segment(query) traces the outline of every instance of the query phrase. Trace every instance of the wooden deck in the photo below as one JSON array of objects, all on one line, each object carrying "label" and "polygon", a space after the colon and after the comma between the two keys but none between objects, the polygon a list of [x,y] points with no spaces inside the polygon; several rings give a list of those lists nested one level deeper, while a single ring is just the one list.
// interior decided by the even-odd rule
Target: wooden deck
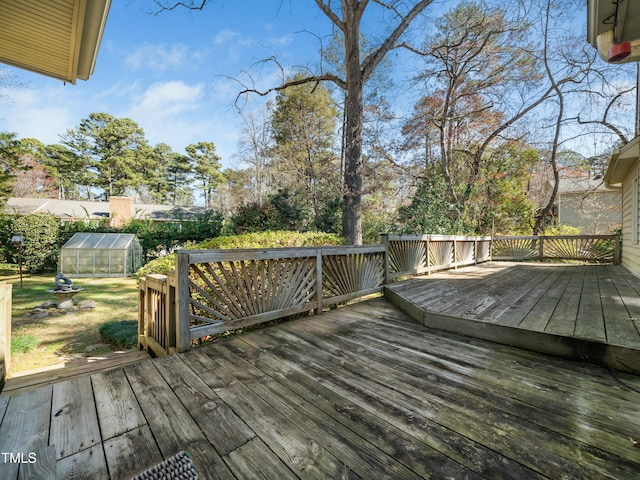
[{"label": "wooden deck", "polygon": [[430,327],[467,335],[576,360],[582,360],[640,375],[640,280],[619,265],[588,265],[496,262],[414,278],[385,287],[385,295],[420,323]]},{"label": "wooden deck", "polygon": [[188,451],[203,479],[361,478],[365,479],[476,478],[529,479],[535,478],[630,479],[640,476],[640,449],[633,443],[640,438],[640,377],[432,329],[417,324],[383,297],[304,319],[285,323],[160,359],[148,359],[106,372],[83,376],[23,392],[16,390],[0,395],[0,452],[36,454],[37,463],[0,462],[0,478],[63,478],[124,479],[183,450]]},{"label": "wooden deck", "polygon": [[11,375],[2,389],[3,394],[16,391],[21,392],[76,377],[85,376],[90,373],[94,373],[118,368],[137,361],[150,358],[146,350],[130,350],[111,353],[99,356],[89,356],[67,362],[40,368],[18,372]]}]

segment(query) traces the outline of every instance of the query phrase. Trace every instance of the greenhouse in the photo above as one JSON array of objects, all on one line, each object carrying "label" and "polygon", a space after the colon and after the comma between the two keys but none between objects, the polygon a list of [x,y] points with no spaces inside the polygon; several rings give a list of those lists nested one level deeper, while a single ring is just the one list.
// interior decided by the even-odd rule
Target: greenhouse
[{"label": "greenhouse", "polygon": [[139,240],[132,234],[104,233],[77,233],[61,248],[60,261],[60,270],[64,275],[79,277],[112,277],[133,275],[142,265],[142,250]]}]

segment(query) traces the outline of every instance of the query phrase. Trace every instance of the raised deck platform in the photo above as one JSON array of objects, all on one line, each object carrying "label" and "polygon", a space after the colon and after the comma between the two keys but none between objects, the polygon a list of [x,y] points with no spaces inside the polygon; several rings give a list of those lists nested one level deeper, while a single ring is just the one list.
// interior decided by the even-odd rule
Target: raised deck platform
[{"label": "raised deck platform", "polygon": [[187,353],[145,360],[106,372],[82,376],[25,392],[0,395],[0,452],[36,453],[37,463],[0,463],[0,479],[68,478],[125,479],[183,450],[188,451],[202,479],[306,478],[393,479],[447,478],[465,479],[636,478],[640,473],[640,449],[633,443],[640,439],[640,377],[422,327],[382,297],[196,348]]},{"label": "raised deck platform", "polygon": [[582,360],[640,375],[640,280],[618,265],[587,265],[497,262],[442,272],[385,286],[385,296],[420,323],[428,327],[471,336],[575,360]]}]

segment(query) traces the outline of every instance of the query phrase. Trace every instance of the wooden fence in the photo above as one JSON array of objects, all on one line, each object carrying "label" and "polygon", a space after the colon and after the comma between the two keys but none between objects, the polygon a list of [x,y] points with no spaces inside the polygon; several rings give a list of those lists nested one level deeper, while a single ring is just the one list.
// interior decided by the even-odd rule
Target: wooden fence
[{"label": "wooden fence", "polygon": [[220,333],[312,310],[319,314],[326,307],[381,291],[386,284],[401,277],[470,265],[497,259],[512,260],[542,260],[553,258],[618,263],[620,247],[618,236],[544,237],[488,237],[430,235],[412,236],[382,235],[382,245],[307,248],[208,250],[179,250],[176,255],[176,272],[170,275],[148,275],[140,280],[139,295],[139,347],[151,350],[158,355],[188,350],[193,341]]},{"label": "wooden fence", "polygon": [[138,340],[139,348],[150,350],[158,357],[175,351],[176,341],[176,274],[163,275],[151,274],[139,279],[138,322]]},{"label": "wooden fence", "polygon": [[11,363],[11,320],[12,298],[12,284],[0,284],[0,391],[4,385]]},{"label": "wooden fence", "polygon": [[159,275],[148,276],[141,280],[139,290],[139,346],[151,348],[156,354],[161,354],[187,350],[193,340],[267,321],[313,310],[319,313],[325,307],[381,291],[384,283],[385,267],[385,245],[371,246],[269,249],[199,250],[181,250],[176,253],[176,276],[170,281]]},{"label": "wooden fence", "polygon": [[577,235],[573,236],[497,236],[493,238],[491,252],[492,260],[509,260],[513,261],[532,260],[542,261],[549,260],[573,260],[600,263],[608,263],[619,264],[621,252],[620,237],[616,235]]},{"label": "wooden fence", "polygon": [[480,263],[490,260],[491,236],[448,236],[444,235],[396,236],[382,234],[382,243],[386,246],[388,262],[388,267],[385,271],[385,284],[394,279],[404,276],[427,273]]}]

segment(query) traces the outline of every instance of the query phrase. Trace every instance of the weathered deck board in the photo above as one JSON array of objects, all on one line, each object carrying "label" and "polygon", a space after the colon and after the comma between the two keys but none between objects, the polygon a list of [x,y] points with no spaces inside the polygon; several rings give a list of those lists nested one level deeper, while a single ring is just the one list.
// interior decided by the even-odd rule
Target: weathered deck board
[{"label": "weathered deck board", "polygon": [[[574,336],[603,341],[607,340],[606,330],[604,322],[603,307],[598,280],[598,270],[604,270],[594,266],[584,266],[589,269],[583,283],[581,299],[575,326]],[[607,305],[604,307],[611,307]]]},{"label": "weathered deck board", "polygon": [[66,364],[59,364],[28,371],[20,372],[13,374],[7,381],[2,391],[4,393],[8,393],[12,391],[24,391],[27,389],[33,389],[76,377],[84,376],[101,371],[106,371],[127,365],[149,357],[148,353],[144,351],[132,350],[134,351],[118,352],[106,355],[102,357],[88,357],[70,362]]},{"label": "weathered deck board", "polygon": [[[421,413],[431,420],[446,418],[451,428],[482,445],[491,444],[491,448],[506,456],[513,450],[523,464],[532,469],[539,469],[538,474],[552,477],[558,468],[566,471],[573,469],[578,478],[588,478],[595,472],[605,475],[611,464],[616,463],[616,470],[619,478],[625,478],[635,472],[635,464],[625,464],[614,456],[598,452],[595,456],[584,443],[557,436],[545,429],[541,429],[524,417],[504,411],[504,399],[485,393],[486,401],[476,395],[465,395],[460,390],[450,391],[439,388],[439,382],[433,382],[433,378],[421,379],[415,377],[415,366],[404,367],[400,362],[391,367],[377,360],[375,354],[368,356],[366,363],[361,363],[358,356],[349,355],[349,345],[343,344],[335,337],[328,340],[318,340],[319,336],[314,334],[304,335],[297,329],[295,335],[285,335],[282,330],[264,333],[279,340],[288,341],[286,357],[293,350],[300,352],[295,359],[297,364],[312,363],[330,363],[322,357],[339,357],[344,367],[340,375],[357,386],[363,384],[358,372],[367,371],[368,377],[385,379],[384,385],[377,385],[375,391],[387,397],[397,394],[396,401],[400,404],[407,404],[413,400],[420,400],[423,406],[417,413]],[[543,456],[547,459],[544,466],[538,465],[538,459]],[[359,348],[367,348],[368,344],[361,344]],[[313,356],[303,352],[315,352]],[[395,393],[402,391],[402,396]]]},{"label": "weathered deck board", "polygon": [[[608,408],[597,409],[584,415],[578,423],[573,418],[573,406],[581,401],[580,391],[585,384],[567,384],[566,379],[555,374],[554,370],[533,376],[528,369],[514,369],[507,363],[503,364],[501,355],[492,355],[488,351],[485,357],[479,350],[465,357],[442,350],[435,350],[431,344],[428,349],[424,349],[424,342],[416,341],[414,331],[409,331],[390,342],[372,336],[366,329],[356,332],[351,332],[347,340],[353,344],[350,348],[374,348],[376,356],[389,361],[399,358],[415,367],[423,370],[426,378],[439,380],[430,384],[429,389],[436,389],[442,392],[443,398],[450,396],[468,395],[471,403],[476,400],[495,406],[508,397],[512,411],[517,411],[520,417],[561,434],[570,433],[578,437],[586,430],[597,430],[597,434],[591,435],[588,443],[599,448],[615,449],[617,455],[633,460],[637,459],[638,453],[628,448],[628,439],[626,435],[629,424],[638,426],[638,419],[633,416],[629,417],[623,413],[611,424],[609,415]],[[598,402],[619,412],[629,412],[635,394],[628,395],[618,382],[609,376],[607,386],[601,386],[596,381],[589,385],[590,397],[594,404]],[[508,390],[503,389],[501,379],[507,374],[526,387],[514,388],[511,383]],[[530,406],[533,400],[545,406],[544,410]],[[467,340],[461,339],[459,351],[468,346]],[[535,385],[537,392],[532,392],[527,386]],[[556,401],[559,395],[564,399],[564,403]],[[623,430],[615,430],[619,425],[624,425]],[[482,388],[491,385],[488,391]],[[443,368],[448,363],[450,368]],[[420,358],[416,364],[415,357]]]},{"label": "weathered deck board", "polygon": [[[49,431],[51,416],[51,409],[52,387],[49,386],[21,394],[9,399],[0,429],[0,452],[15,453],[27,453],[35,452],[49,441]],[[0,472],[2,477],[8,479],[18,479],[19,463],[8,463],[3,459],[4,463],[0,463]]]},{"label": "weathered deck board", "polygon": [[155,440],[149,426],[145,425],[123,433],[117,436],[105,440],[103,445],[106,461],[111,478],[115,479],[124,478],[131,478],[133,474],[140,473],[150,466],[155,465],[163,461],[163,457]]},{"label": "weathered deck board", "polygon": [[103,441],[137,429],[147,423],[122,369],[101,373],[96,373],[91,376],[94,397]]},{"label": "weathered deck board", "polygon": [[84,376],[64,382],[54,384],[51,411],[50,443],[55,446],[58,459],[72,455],[99,443],[101,439],[90,376]]},{"label": "weathered deck board", "polygon": [[170,386],[166,383],[152,362],[140,362],[125,367],[125,372],[142,410],[152,431],[161,452],[165,458],[171,457],[180,451],[188,449],[191,456],[200,467],[200,472],[206,478],[229,479],[234,478],[198,425],[198,421],[210,421],[206,419],[194,419],[185,408]]},{"label": "weathered deck board", "polygon": [[570,282],[552,314],[547,325],[546,330],[551,333],[560,335],[573,336],[575,331],[575,319],[577,317],[584,279],[588,270],[581,268],[575,268]]},{"label": "weathered deck board", "polygon": [[441,272],[431,277],[418,278],[386,286],[385,294],[420,323],[432,327],[573,359],[582,359],[613,368],[640,374],[640,294],[640,282],[621,266],[598,265],[510,263],[501,262],[460,269],[455,272]]},{"label": "weathered deck board", "polygon": [[156,366],[168,384],[180,399],[184,406],[194,418],[203,419],[211,418],[211,422],[200,422],[200,428],[220,455],[226,455],[253,439],[256,435],[234,412],[230,406],[224,403],[214,391],[209,388],[179,356],[172,355],[156,362]]},{"label": "weathered deck board", "polygon": [[[454,478],[458,479],[633,478],[640,476],[640,451],[631,441],[640,439],[640,377],[423,327],[384,299],[380,298],[209,344],[178,355],[145,360],[114,370],[83,376],[30,391],[0,395],[0,451],[38,452],[38,464],[0,463],[0,478],[73,478],[126,479],[184,449],[189,452],[202,478],[313,478]],[[504,282],[493,291],[511,295]],[[77,408],[77,419],[68,413]]]}]

